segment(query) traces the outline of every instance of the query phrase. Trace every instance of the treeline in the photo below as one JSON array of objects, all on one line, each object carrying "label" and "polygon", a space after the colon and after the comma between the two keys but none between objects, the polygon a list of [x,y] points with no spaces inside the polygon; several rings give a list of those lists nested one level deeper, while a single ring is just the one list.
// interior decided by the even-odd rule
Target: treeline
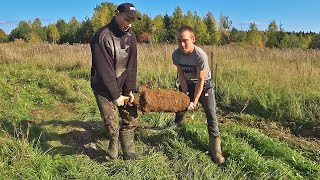
[{"label": "treeline", "polygon": [[[228,16],[220,15],[218,22],[212,12],[208,12],[204,17],[200,17],[196,12],[192,13],[189,9],[185,14],[180,7],[176,7],[172,15],[158,15],[152,18],[145,14],[139,13],[143,20],[134,22],[133,29],[137,36],[138,42],[143,43],[174,43],[176,31],[181,25],[188,25],[194,28],[197,38],[197,43],[204,45],[214,45],[237,44],[244,46],[280,48],[320,48],[320,34],[313,32],[288,32],[283,29],[281,23],[279,26],[274,19],[269,24],[268,29],[263,31],[259,30],[257,24],[253,22],[251,22],[247,31],[240,30],[232,26],[232,22]],[[112,18],[117,5],[110,3],[102,3],[95,8],[91,18],[86,17],[81,23],[74,17],[67,22],[60,18],[56,23],[43,26],[39,17],[32,21],[20,21],[17,27],[11,31],[8,35],[0,28],[0,42],[22,41],[31,42],[46,42],[62,44],[65,43],[89,43],[93,33],[103,26],[107,24]]]}]

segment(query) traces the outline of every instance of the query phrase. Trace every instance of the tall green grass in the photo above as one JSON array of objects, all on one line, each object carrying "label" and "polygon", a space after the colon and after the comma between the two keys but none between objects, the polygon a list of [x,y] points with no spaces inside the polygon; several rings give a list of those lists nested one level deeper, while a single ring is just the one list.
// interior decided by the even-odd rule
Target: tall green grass
[{"label": "tall green grass", "polygon": [[[274,139],[270,138],[254,129],[240,126],[232,123],[220,125],[222,141],[223,152],[227,157],[227,166],[231,166],[228,163],[235,162],[239,165],[242,165],[241,170],[247,177],[255,179],[265,178],[276,179],[301,179],[305,178],[310,179],[317,179],[320,172],[320,165],[312,161],[293,150],[286,145]],[[184,126],[183,130],[184,138],[191,140],[196,147],[200,147],[202,150],[207,149],[208,137],[206,134],[206,125],[200,122],[196,122],[192,123],[188,123]]]},{"label": "tall green grass", "polygon": [[[205,46],[204,49],[208,55],[211,67],[215,76],[214,80],[216,83],[217,95],[220,105],[238,112],[254,114],[266,118],[282,120],[297,130],[302,126],[306,126],[314,131],[318,131],[320,126],[319,122],[320,106],[319,108],[320,77],[320,52],[316,50],[286,49],[246,48],[241,47],[225,46]],[[81,79],[88,80],[90,75],[89,72],[91,62],[90,49],[88,45],[77,45],[75,46],[65,45],[10,43],[0,45],[1,52],[0,59],[0,63],[6,66],[26,64],[31,65],[30,69],[46,69],[53,70],[60,73],[64,73],[70,77]],[[138,53],[139,68],[138,79],[138,85],[153,81],[154,88],[173,88],[176,75],[176,70],[172,63],[171,54],[176,47],[175,45],[140,45]],[[65,82],[62,86],[68,85]],[[5,83],[4,79],[0,82]]]},{"label": "tall green grass", "polygon": [[276,119],[280,120],[291,126],[298,133],[302,126],[312,130],[314,135],[319,131],[319,105],[319,95],[320,71],[320,51],[316,50],[282,49],[249,49],[237,47],[226,47],[206,47],[205,50],[214,54],[214,58],[213,63],[217,66],[214,66],[216,71],[216,80],[221,104],[230,107],[234,110],[257,115],[265,118]]},{"label": "tall green grass", "polygon": [[[293,146],[274,138],[270,138],[258,130],[233,123],[220,124],[223,151],[227,160],[225,167],[220,167],[213,163],[208,155],[208,137],[204,114],[201,110],[186,114],[194,120],[186,123],[180,128],[174,129],[174,113],[159,113],[139,114],[140,122],[136,135],[136,149],[141,156],[138,160],[123,161],[121,155],[118,160],[110,163],[101,162],[85,152],[87,145],[93,145],[100,152],[106,149],[108,142],[89,82],[91,59],[89,45],[65,45],[10,43],[0,45],[0,122],[0,178],[5,179],[176,179],[317,179],[320,175],[319,162],[316,154],[318,146],[308,146],[308,152],[313,152],[312,156],[306,155],[298,141]],[[204,50],[209,54],[210,65],[214,71],[218,102],[218,107],[222,109],[252,115],[258,121],[262,118],[283,122],[292,127],[297,133],[302,132],[306,135],[316,135],[319,129],[319,52],[314,50],[285,49],[256,49],[227,46],[204,46]],[[138,57],[138,86],[145,84],[153,88],[174,88],[174,81],[176,77],[176,70],[171,61],[171,54],[176,45],[139,45]]]}]

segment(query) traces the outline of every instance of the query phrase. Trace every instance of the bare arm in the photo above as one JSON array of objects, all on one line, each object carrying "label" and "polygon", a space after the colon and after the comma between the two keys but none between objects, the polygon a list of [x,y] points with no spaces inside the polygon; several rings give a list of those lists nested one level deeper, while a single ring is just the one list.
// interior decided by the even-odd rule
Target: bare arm
[{"label": "bare arm", "polygon": [[186,78],[185,77],[183,71],[179,65],[177,67],[178,73],[178,77],[181,88],[183,93],[187,94],[188,90]]},{"label": "bare arm", "polygon": [[198,80],[197,85],[196,83],[194,98],[193,102],[196,106],[197,104],[199,99],[202,93],[205,81],[205,78],[208,72],[207,70],[202,70],[197,72]]}]

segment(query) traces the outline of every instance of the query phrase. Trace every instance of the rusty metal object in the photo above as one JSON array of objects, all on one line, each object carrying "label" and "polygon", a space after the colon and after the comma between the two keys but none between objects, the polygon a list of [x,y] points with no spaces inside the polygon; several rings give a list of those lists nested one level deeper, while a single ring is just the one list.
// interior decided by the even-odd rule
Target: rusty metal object
[{"label": "rusty metal object", "polygon": [[182,111],[186,110],[190,102],[190,101],[189,97],[185,94],[181,92],[173,90],[165,89],[142,89],[144,90],[140,91],[136,94],[135,93],[135,98],[133,104],[137,105],[139,110],[140,110],[144,113],[151,112],[175,112]]}]

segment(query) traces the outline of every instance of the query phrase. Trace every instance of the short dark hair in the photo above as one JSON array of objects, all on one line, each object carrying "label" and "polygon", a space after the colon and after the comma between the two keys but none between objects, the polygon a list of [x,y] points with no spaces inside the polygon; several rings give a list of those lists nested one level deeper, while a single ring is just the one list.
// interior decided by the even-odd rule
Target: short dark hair
[{"label": "short dark hair", "polygon": [[182,26],[178,29],[179,34],[180,33],[185,32],[185,31],[189,31],[192,36],[195,37],[195,34],[193,28],[189,26],[185,25],[184,25]]}]

